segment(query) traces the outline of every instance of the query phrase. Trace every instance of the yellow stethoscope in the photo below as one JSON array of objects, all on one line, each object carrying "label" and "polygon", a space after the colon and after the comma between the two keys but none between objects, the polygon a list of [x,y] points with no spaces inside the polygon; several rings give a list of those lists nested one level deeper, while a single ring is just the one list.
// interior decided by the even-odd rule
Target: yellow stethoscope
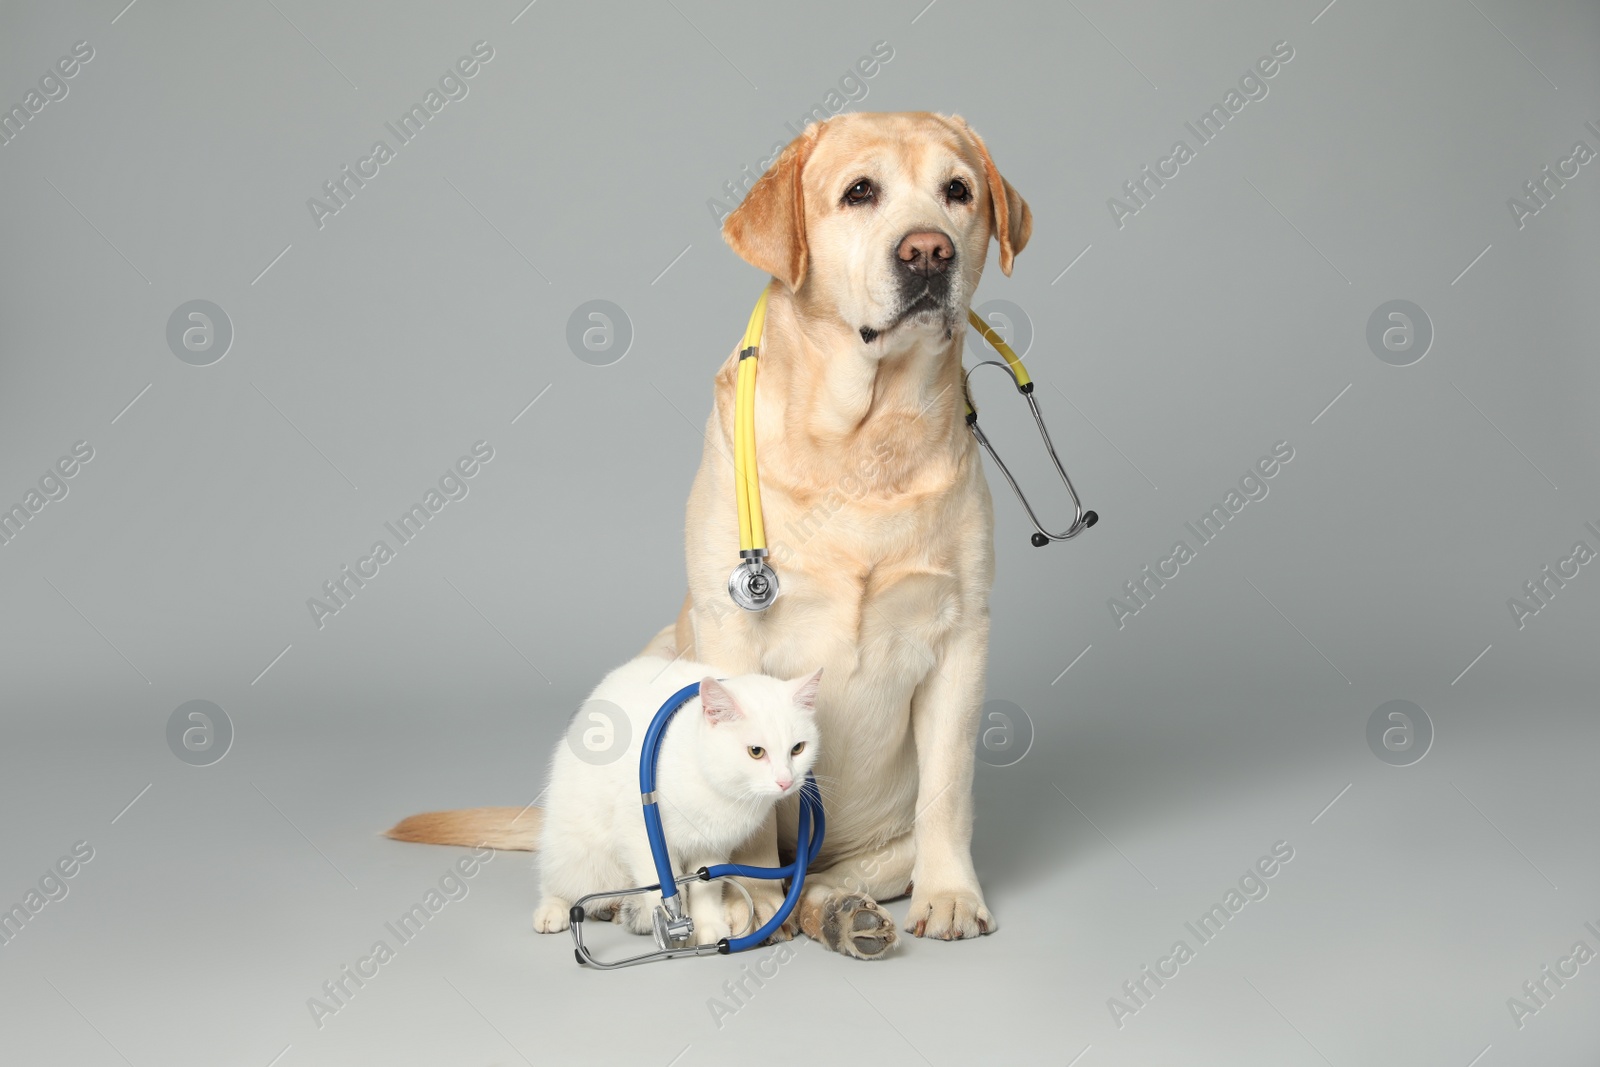
[{"label": "yellow stethoscope", "polygon": [[[1004,358],[1005,362],[985,360],[962,374],[967,426],[1004,475],[1036,530],[1030,541],[1037,547],[1072,538],[1098,522],[1096,511],[1085,510],[1057,454],[1033,394],[1034,383],[1016,353],[982,318],[969,309],[968,320]],[[967,381],[972,371],[985,364],[1004,368],[1027,401],[1049,455],[1074,505],[1074,520],[1064,533],[1051,533],[1042,526],[1018,484],[978,424]],[[758,612],[770,607],[779,593],[777,574],[767,562],[768,553],[762,511],[755,442],[755,389],[759,347],[764,329],[768,292],[764,288],[749,320],[739,354],[736,379],[734,419],[734,466],[740,541],[739,562],[728,580],[729,596],[743,609]]]}]

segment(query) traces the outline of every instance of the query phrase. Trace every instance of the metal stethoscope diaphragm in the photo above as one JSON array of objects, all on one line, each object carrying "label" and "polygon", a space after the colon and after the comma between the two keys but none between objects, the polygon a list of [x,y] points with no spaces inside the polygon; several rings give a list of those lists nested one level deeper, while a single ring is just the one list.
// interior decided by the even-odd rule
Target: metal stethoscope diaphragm
[{"label": "metal stethoscope diaphragm", "polygon": [[764,548],[741,551],[741,562],[730,575],[728,585],[729,595],[740,607],[750,611],[761,611],[770,606],[780,592],[776,572],[764,561],[768,551]]}]

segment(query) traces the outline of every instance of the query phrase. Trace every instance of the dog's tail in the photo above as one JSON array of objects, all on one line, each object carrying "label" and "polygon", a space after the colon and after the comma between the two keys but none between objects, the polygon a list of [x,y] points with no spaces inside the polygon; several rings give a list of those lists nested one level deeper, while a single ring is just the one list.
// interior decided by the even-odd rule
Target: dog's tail
[{"label": "dog's tail", "polygon": [[384,834],[391,839],[409,842],[526,851],[537,850],[543,818],[542,808],[488,807],[419,813],[403,819]]}]

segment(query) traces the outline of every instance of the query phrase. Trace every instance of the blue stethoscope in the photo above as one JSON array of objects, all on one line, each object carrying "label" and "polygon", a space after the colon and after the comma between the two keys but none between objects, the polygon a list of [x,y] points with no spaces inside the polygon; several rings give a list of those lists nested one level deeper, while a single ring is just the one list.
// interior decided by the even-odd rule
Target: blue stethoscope
[{"label": "blue stethoscope", "polygon": [[[761,867],[729,863],[700,868],[696,873],[679,876],[672,871],[656,795],[656,765],[662,738],[673,715],[700,691],[698,681],[675,692],[658,710],[645,734],[640,761],[640,787],[645,827],[659,883],[641,887],[588,894],[575,902],[569,915],[577,962],[609,970],[659,959],[733,953],[758,946],[774,933],[793,911],[801,896],[807,867],[816,859],[824,839],[825,819],[815,778],[809,771],[799,794],[800,802],[794,862],[780,867]],[[695,881],[708,881],[729,876],[775,880],[790,879],[790,886],[781,907],[760,929],[710,944],[694,945],[694,920],[687,914],[679,887]],[[654,910],[652,921],[657,950],[618,960],[606,962],[595,957],[583,941],[585,903],[659,891],[663,899]],[[754,924],[755,911],[749,893],[737,881],[731,884],[744,895],[750,911],[749,926]]]}]

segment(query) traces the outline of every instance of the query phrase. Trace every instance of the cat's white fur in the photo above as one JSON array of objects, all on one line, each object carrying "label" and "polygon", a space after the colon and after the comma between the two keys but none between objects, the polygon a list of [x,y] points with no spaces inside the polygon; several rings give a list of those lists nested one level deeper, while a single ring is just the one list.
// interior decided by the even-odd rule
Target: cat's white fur
[{"label": "cat's white fur", "polygon": [[[541,859],[541,900],[534,914],[534,928],[544,934],[567,929],[572,902],[589,893],[654,884],[658,881],[644,827],[639,788],[640,750],[649,724],[666,699],[689,683],[701,682],[700,694],[677,711],[661,740],[655,790],[674,871],[682,874],[725,861],[761,827],[779,799],[797,794],[817,756],[819,734],[813,713],[821,671],[790,682],[757,673],[717,680],[718,671],[707,664],[646,656],[630,661],[604,677],[588,699],[613,705],[627,718],[628,746],[598,763],[579,758],[565,737],[557,743],[550,765],[539,847]],[[712,943],[731,934],[719,882],[695,882],[684,888],[698,943]],[[650,894],[626,898],[619,909],[605,904],[589,910],[608,913],[637,933],[650,933],[650,913],[661,897]]]}]

